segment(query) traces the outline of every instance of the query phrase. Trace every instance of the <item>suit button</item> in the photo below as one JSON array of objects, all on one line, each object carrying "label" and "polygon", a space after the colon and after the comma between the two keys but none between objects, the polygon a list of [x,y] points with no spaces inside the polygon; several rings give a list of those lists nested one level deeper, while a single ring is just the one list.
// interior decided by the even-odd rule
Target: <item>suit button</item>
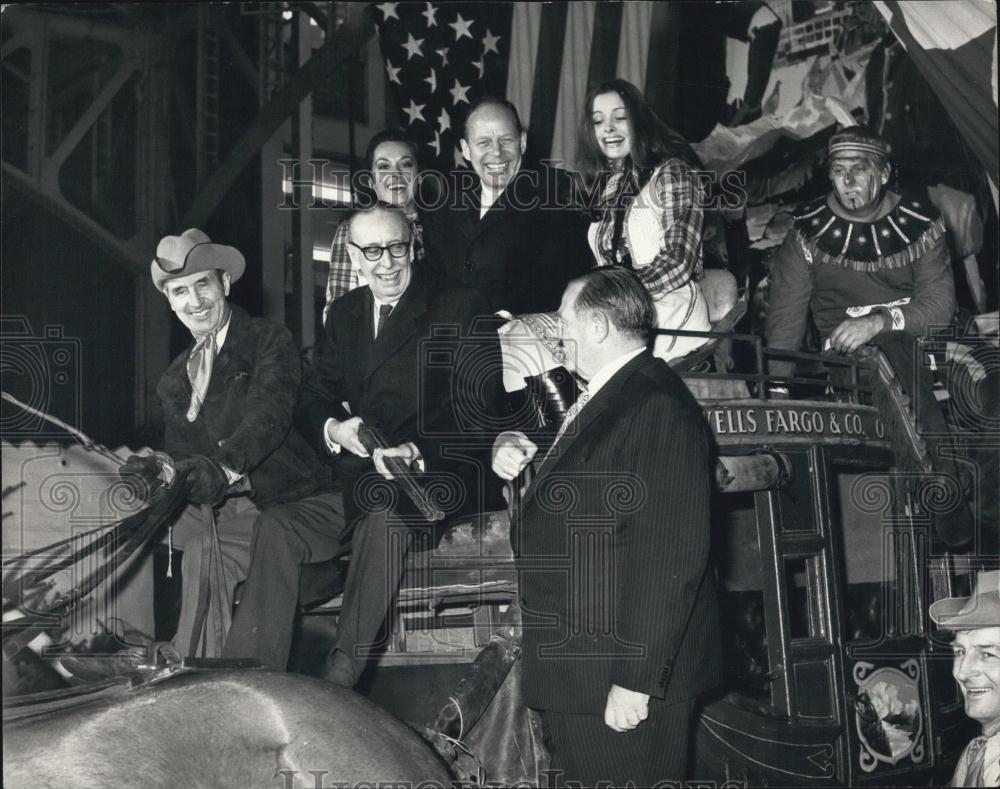
[{"label": "suit button", "polygon": [[473,266],[471,261],[470,260],[466,260],[464,265],[464,269],[467,273],[468,272],[472,271]]},{"label": "suit button", "polygon": [[221,439],[217,442],[217,446],[222,447],[225,445],[225,439]]}]

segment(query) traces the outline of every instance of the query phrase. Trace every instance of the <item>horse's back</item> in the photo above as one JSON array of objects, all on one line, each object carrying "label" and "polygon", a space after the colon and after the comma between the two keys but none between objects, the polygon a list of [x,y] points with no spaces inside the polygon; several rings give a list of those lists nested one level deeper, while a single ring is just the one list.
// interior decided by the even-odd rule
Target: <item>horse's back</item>
[{"label": "horse's back", "polygon": [[321,681],[295,675],[255,671],[229,671],[181,675],[141,688],[120,698],[94,702],[5,725],[3,782],[6,787],[33,786],[116,787],[140,783],[156,787],[300,787],[386,783],[451,785],[446,770],[427,745],[405,725],[355,693]]}]

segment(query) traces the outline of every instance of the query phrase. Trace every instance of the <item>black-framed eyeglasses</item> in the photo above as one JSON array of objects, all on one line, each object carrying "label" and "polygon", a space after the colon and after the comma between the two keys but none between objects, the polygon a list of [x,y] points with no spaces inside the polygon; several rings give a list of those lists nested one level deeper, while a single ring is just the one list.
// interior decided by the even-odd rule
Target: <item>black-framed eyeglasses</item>
[{"label": "black-framed eyeglasses", "polygon": [[407,254],[410,246],[410,240],[393,242],[385,246],[373,245],[361,246],[348,240],[348,243],[358,249],[368,261],[375,262],[381,259],[385,251],[388,251],[391,258],[397,259],[402,258]]}]

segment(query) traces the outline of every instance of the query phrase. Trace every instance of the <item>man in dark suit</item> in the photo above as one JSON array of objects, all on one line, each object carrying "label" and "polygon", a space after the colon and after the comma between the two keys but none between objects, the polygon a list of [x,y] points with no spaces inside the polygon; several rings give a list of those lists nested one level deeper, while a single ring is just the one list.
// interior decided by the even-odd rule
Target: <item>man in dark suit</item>
[{"label": "man in dark suit", "polygon": [[642,284],[626,269],[607,267],[572,280],[563,297],[558,316],[570,364],[589,386],[568,413],[552,445],[542,450],[523,433],[501,433],[494,445],[494,471],[504,479],[513,479],[537,454],[542,460],[512,526],[511,537],[516,558],[523,615],[524,701],[540,711],[555,768],[563,771],[563,780],[649,787],[662,780],[684,780],[690,727],[696,698],[720,682],[719,629],[714,580],[708,566],[709,542],[710,438],[699,407],[681,380],[647,350],[647,336],[655,324],[655,310]]},{"label": "man in dark suit", "polygon": [[[224,654],[234,657],[259,656],[267,666],[284,667],[290,644],[301,566],[351,552],[336,642],[327,665],[327,679],[351,687],[361,673],[403,574],[404,559],[415,537],[427,548],[440,538],[440,528],[429,524],[385,478],[392,478],[384,459],[398,457],[414,469],[446,517],[483,510],[488,440],[476,425],[496,405],[473,391],[474,378],[484,364],[497,364],[497,350],[484,359],[469,337],[476,317],[490,312],[482,296],[465,288],[432,292],[412,267],[413,242],[405,215],[398,209],[381,205],[356,212],[349,228],[349,253],[369,284],[338,299],[302,397],[298,422],[306,436],[334,457],[337,490],[323,497],[331,516],[322,524],[296,517],[262,517],[258,524],[250,576]],[[361,424],[379,430],[391,448],[369,453],[358,434]]]},{"label": "man in dark suit", "polygon": [[484,293],[494,311],[506,310],[514,314],[554,311],[567,281],[593,266],[586,240],[587,226],[580,214],[570,209],[569,184],[560,171],[550,168],[535,170],[522,167],[527,140],[515,107],[502,99],[487,97],[475,101],[467,114],[460,146],[476,177],[462,179],[469,171],[455,172],[442,205],[428,215],[426,237],[429,271],[437,283],[474,287]]}]

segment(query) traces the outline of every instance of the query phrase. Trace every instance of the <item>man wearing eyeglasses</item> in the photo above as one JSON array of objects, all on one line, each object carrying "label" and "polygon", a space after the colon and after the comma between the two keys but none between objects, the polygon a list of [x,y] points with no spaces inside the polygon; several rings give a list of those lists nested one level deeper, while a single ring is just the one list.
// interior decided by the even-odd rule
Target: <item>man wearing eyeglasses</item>
[{"label": "man wearing eyeglasses", "polygon": [[[321,344],[303,392],[297,423],[305,436],[332,457],[341,505],[339,516],[318,529],[315,522],[292,518],[263,518],[258,525],[250,574],[226,650],[231,657],[259,657],[265,665],[282,665],[287,658],[302,566],[351,552],[335,647],[328,658],[326,679],[351,688],[361,674],[401,578],[410,543],[431,547],[441,537],[441,524],[429,524],[409,502],[386,467],[386,458],[399,458],[407,464],[447,517],[496,508],[497,502],[484,500],[489,431],[475,429],[476,422],[496,405],[472,393],[472,378],[499,358],[486,336],[478,346],[468,339],[474,319],[491,311],[484,298],[475,291],[460,288],[431,291],[412,266],[413,246],[406,217],[398,208],[380,205],[358,211],[350,220],[348,252],[368,284],[342,296],[327,321],[325,342]],[[361,424],[379,431],[389,447],[370,456],[358,435]]]}]

